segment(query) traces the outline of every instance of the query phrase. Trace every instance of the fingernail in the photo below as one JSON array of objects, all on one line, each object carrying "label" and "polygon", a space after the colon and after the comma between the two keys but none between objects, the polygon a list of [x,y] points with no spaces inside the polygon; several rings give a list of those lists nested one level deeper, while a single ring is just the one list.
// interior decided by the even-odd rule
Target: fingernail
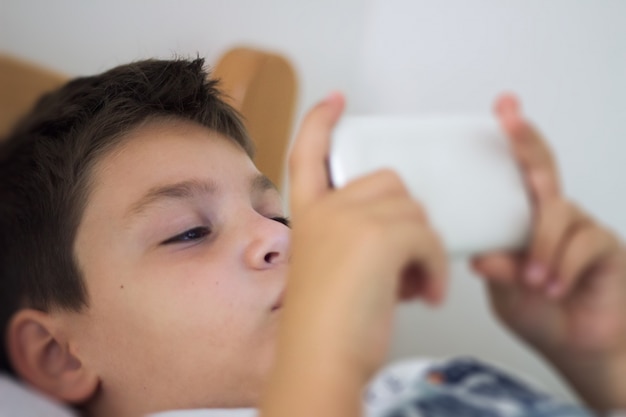
[{"label": "fingernail", "polygon": [[544,282],[547,271],[545,267],[542,263],[536,262],[532,262],[526,269],[525,273],[525,277],[526,283],[532,286],[538,286]]}]

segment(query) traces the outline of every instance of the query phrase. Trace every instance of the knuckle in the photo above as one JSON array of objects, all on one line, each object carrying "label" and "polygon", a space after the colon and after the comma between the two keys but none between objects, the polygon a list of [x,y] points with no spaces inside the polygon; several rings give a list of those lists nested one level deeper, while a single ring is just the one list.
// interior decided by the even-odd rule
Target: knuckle
[{"label": "knuckle", "polygon": [[383,168],[379,170],[378,171],[378,175],[386,181],[390,183],[399,183],[401,182],[400,177],[393,169],[387,168]]},{"label": "knuckle", "polygon": [[398,175],[393,171],[389,169],[381,169],[369,173],[352,181],[348,184],[348,188],[360,190],[368,194],[382,196],[382,195],[389,196],[398,195],[407,196],[409,195],[404,184]]},{"label": "knuckle", "polygon": [[382,168],[384,169],[379,170],[376,175],[380,178],[381,182],[385,185],[385,187],[396,192],[404,194],[408,194],[408,191],[403,181],[398,173],[391,169],[387,168]]},{"label": "knuckle", "polygon": [[555,198],[547,201],[539,212],[540,225],[545,227],[545,225],[551,225],[557,222],[561,222],[565,219],[571,218],[572,214],[572,210],[571,203],[565,199]]},{"label": "knuckle", "polygon": [[589,216],[587,216],[585,212],[576,204],[570,201],[563,200],[563,215],[569,219],[570,223],[587,224],[591,224],[592,222]]},{"label": "knuckle", "polygon": [[575,210],[574,205],[569,201],[565,199],[559,198],[555,198],[557,199],[552,200],[552,214],[561,216],[565,215],[571,215]]},{"label": "knuckle", "polygon": [[428,224],[428,217],[426,212],[422,205],[415,201],[411,199],[406,199],[405,204],[405,210],[404,210],[407,220],[421,224]]}]

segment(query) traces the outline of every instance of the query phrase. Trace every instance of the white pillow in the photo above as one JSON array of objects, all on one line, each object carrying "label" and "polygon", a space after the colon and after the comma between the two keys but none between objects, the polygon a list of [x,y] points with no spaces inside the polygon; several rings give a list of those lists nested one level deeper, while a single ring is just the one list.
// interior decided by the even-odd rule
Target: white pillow
[{"label": "white pillow", "polygon": [[0,417],[78,417],[75,413],[68,408],[63,406],[15,380],[15,379],[7,375],[0,374]]}]

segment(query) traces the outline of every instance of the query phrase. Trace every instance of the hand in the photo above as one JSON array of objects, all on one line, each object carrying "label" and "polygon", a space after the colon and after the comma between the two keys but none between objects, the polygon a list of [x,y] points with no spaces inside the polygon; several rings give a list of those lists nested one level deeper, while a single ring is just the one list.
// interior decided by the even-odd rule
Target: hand
[{"label": "hand", "polygon": [[510,139],[511,145],[522,171],[534,207],[534,223],[530,245],[524,253],[497,253],[480,256],[473,260],[474,270],[487,280],[493,308],[501,320],[555,365],[587,401],[590,406],[601,409],[613,407],[626,407],[626,269],[626,253],[618,238],[612,233],[564,197],[560,188],[557,167],[553,157],[541,135],[519,114],[519,106],[512,96],[503,96],[497,102],[496,111]]},{"label": "hand", "polygon": [[[338,190],[331,189],[326,167],[332,130],[344,107],[343,97],[336,93],[311,110],[305,119],[293,147],[289,163],[292,228],[292,248],[287,289],[282,313],[276,365],[265,401],[267,412],[276,415],[302,415],[304,404],[315,404],[316,409],[306,408],[313,415],[357,415],[360,404],[361,389],[386,358],[394,307],[398,298],[420,297],[431,303],[437,303],[443,298],[446,282],[446,259],[440,242],[428,224],[422,208],[410,196],[397,175],[387,171],[381,171],[357,180]],[[297,384],[305,384],[308,388],[303,395]]]},{"label": "hand", "polygon": [[357,180],[338,190],[332,190],[326,167],[331,132],[343,106],[343,97],[335,95],[311,111],[305,120],[293,148],[290,159],[292,236],[292,255],[286,302],[286,313],[301,326],[306,322],[310,333],[312,328],[324,335],[329,350],[333,349],[342,362],[357,366],[367,379],[385,360],[391,330],[393,309],[398,298],[420,297],[431,303],[439,303],[445,291],[446,259],[440,241],[428,224],[423,209],[411,197],[398,176],[390,171],[383,170]]}]

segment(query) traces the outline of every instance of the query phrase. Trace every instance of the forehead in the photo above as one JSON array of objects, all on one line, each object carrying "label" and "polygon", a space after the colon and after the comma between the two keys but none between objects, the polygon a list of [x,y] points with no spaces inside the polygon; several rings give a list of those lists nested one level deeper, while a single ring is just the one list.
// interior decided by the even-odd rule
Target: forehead
[{"label": "forehead", "polygon": [[95,164],[91,179],[91,183],[85,215],[96,206],[99,211],[106,210],[111,215],[115,215],[123,208],[131,204],[145,192],[159,186],[187,181],[210,182],[218,188],[230,191],[249,187],[250,178],[258,176],[259,172],[244,150],[234,141],[204,127],[190,122],[177,121],[173,123],[156,122],[141,127],[131,132],[111,151]]},{"label": "forehead", "polygon": [[136,181],[135,186],[150,185],[161,180],[170,182],[180,177],[202,173],[206,175],[215,174],[242,176],[248,176],[258,171],[244,150],[233,140],[200,125],[190,122],[176,120],[172,121],[158,121],[147,124],[132,131],[110,152],[96,164],[93,175],[96,185],[101,185],[106,180]]}]

